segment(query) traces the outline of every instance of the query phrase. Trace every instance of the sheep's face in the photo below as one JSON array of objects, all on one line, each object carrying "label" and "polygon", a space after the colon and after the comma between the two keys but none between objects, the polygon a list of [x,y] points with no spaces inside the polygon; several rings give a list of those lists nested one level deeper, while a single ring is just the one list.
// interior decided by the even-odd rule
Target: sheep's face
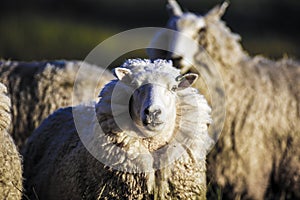
[{"label": "sheep's face", "polygon": [[167,27],[176,31],[171,37],[169,45],[169,51],[171,52],[168,57],[173,59],[176,65],[181,65],[185,66],[189,65],[193,65],[194,56],[199,50],[198,41],[198,37],[200,32],[205,30],[206,24],[204,19],[202,16],[198,16],[192,13],[185,13],[180,16],[173,16],[169,21]]},{"label": "sheep's face", "polygon": [[144,127],[149,131],[160,132],[165,128],[168,121],[172,123],[175,119],[176,113],[176,93],[169,88],[166,88],[165,85],[161,85],[158,83],[150,83],[141,86],[135,90],[132,96],[130,104],[130,112],[133,119],[138,125]]},{"label": "sheep's face", "polygon": [[163,45],[169,53],[167,55],[163,55],[160,50],[148,50],[148,54],[151,59],[162,58],[172,59],[176,67],[183,67],[182,73],[185,73],[190,67],[195,66],[195,56],[201,51],[205,49],[209,54],[212,51],[216,51],[217,47],[206,47],[209,45],[224,45],[223,37],[228,31],[226,26],[222,23],[220,19],[228,5],[226,2],[221,5],[214,8],[204,16],[198,15],[188,12],[183,12],[175,0],[169,0],[168,7],[171,15],[167,25],[167,28],[174,30],[174,32],[164,31],[159,32],[150,43]]},{"label": "sheep's face", "polygon": [[115,73],[119,79],[128,82],[133,86],[134,90],[130,99],[129,106],[129,112],[134,123],[141,131],[145,137],[150,137],[160,133],[174,129],[177,114],[176,112],[177,92],[190,86],[197,78],[197,74],[188,74],[184,76],[180,76],[178,71],[177,77],[172,74],[164,73],[159,71],[151,70],[141,73],[134,73],[130,70],[125,68],[116,68]]}]

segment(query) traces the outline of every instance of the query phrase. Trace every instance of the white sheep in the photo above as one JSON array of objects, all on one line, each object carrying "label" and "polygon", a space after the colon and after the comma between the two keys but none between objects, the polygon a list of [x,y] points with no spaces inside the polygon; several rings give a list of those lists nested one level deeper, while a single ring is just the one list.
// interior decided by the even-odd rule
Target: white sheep
[{"label": "white sheep", "polygon": [[203,96],[198,93],[196,89],[189,87],[197,78],[197,74],[188,74],[184,76],[180,76],[179,70],[174,68],[171,61],[159,60],[154,61],[138,59],[127,60],[121,67],[115,69],[116,79],[107,84],[100,93],[100,101],[94,106],[80,106],[61,109],[50,115],[32,135],[27,143],[24,154],[24,164],[25,188],[28,196],[33,199],[94,199],[206,199],[205,156],[212,143],[212,139],[208,136],[207,127],[211,122],[210,115],[210,108]]},{"label": "white sheep", "polygon": [[[28,137],[32,132],[40,123],[44,119],[51,113],[59,108],[78,104],[84,101],[91,100],[87,98],[93,94],[97,97],[96,93],[111,79],[112,75],[101,68],[84,62],[76,61],[54,61],[32,62],[0,61],[0,81],[6,85],[8,89],[8,95],[11,99],[12,103],[12,122],[10,132],[18,147],[21,149]],[[77,73],[80,67],[82,70],[82,76],[77,77]],[[98,76],[103,73],[102,79],[98,80]],[[74,87],[75,79],[77,82],[75,91]],[[94,83],[98,81],[98,85]],[[95,84],[98,87],[94,88]]]},{"label": "white sheep", "polygon": [[11,116],[10,114],[11,104],[10,100],[7,95],[7,90],[5,86],[0,82],[0,199],[12,199],[14,200],[21,199],[22,193],[22,175],[21,158],[13,141],[11,137],[8,132],[9,127],[11,122]]},{"label": "white sheep", "polygon": [[[215,69],[220,72],[225,87],[226,107],[226,117],[223,131],[215,148],[208,157],[208,182],[212,188],[221,190],[224,198],[237,199],[275,199],[300,199],[300,193],[300,75],[300,65],[297,61],[285,58],[278,61],[273,61],[261,56],[250,57],[243,49],[239,42],[240,38],[237,34],[233,34],[224,22],[220,20],[228,4],[226,2],[216,7],[203,16],[188,12],[182,12],[175,0],[169,0],[169,7],[173,14],[168,23],[168,28],[179,31],[170,38],[166,38],[166,32],[161,31],[152,42],[164,44],[172,52],[168,55],[152,49],[149,54],[152,59],[159,58],[172,58],[180,64],[183,73],[189,70],[198,70],[208,84],[215,78],[211,72]],[[199,82],[194,85],[202,92],[203,84]],[[220,99],[215,97],[216,105],[221,105]],[[216,86],[211,93],[216,93],[220,91]],[[188,39],[200,44],[187,43]],[[213,121],[218,122],[212,114]],[[212,113],[216,107],[212,105]]]}]

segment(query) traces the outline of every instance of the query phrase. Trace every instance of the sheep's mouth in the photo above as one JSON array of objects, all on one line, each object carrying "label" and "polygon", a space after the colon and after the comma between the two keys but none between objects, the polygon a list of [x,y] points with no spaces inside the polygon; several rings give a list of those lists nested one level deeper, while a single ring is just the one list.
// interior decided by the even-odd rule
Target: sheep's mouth
[{"label": "sheep's mouth", "polygon": [[152,121],[150,122],[146,120],[144,120],[143,123],[144,126],[151,130],[155,130],[159,129],[163,126],[164,122],[158,121]]}]

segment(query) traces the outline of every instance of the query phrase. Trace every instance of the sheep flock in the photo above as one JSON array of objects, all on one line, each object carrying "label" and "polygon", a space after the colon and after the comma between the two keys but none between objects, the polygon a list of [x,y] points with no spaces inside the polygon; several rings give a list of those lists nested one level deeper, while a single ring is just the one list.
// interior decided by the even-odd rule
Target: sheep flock
[{"label": "sheep flock", "polygon": [[[243,48],[240,42],[241,38],[238,34],[233,33],[221,18],[228,6],[227,2],[215,7],[203,16],[188,12],[183,12],[175,0],[168,0],[169,20],[166,27],[178,33],[169,35],[164,28],[154,37],[152,43],[165,45],[169,52],[148,48],[148,54],[151,60],[133,59],[129,60],[114,70],[114,76],[100,67],[80,61],[58,61],[22,62],[0,60],[0,199],[170,199],[251,199],[300,199],[300,62],[287,58],[276,61],[260,56],[250,56]],[[82,76],[78,76],[79,69],[83,69]],[[23,158],[18,152],[22,149]],[[220,76],[216,76],[216,70]]]}]

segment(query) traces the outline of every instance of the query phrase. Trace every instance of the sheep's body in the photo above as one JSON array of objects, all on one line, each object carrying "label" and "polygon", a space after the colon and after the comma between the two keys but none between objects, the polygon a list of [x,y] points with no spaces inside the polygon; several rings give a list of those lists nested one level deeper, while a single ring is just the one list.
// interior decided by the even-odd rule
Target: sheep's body
[{"label": "sheep's body", "polygon": [[[40,199],[158,199],[205,199],[206,192],[205,157],[208,149],[212,142],[207,132],[207,126],[210,122],[209,114],[210,110],[205,99],[192,88],[187,88],[177,92],[176,98],[177,106],[176,123],[172,127],[177,129],[167,133],[165,128],[156,135],[149,137],[140,137],[139,127],[135,121],[127,121],[123,124],[118,124],[115,117],[121,116],[128,111],[128,107],[125,103],[122,95],[128,96],[127,92],[142,85],[138,82],[144,78],[148,79],[152,72],[167,78],[172,71],[179,75],[179,71],[167,66],[164,72],[164,63],[151,64],[147,61],[138,60],[139,63],[145,63],[139,66],[125,66],[133,72],[128,83],[128,75],[120,81],[114,80],[105,86],[100,95],[102,99],[94,106],[79,106],[72,108],[60,109],[44,121],[41,125],[32,135],[28,142],[24,155],[25,187],[31,200],[35,198],[33,188]],[[122,88],[114,100],[113,92],[118,85]],[[113,107],[118,107],[118,115],[113,117]],[[163,67],[158,69],[152,69],[153,65],[162,65]],[[173,123],[170,118],[165,126]],[[130,101],[130,107],[137,104]],[[163,108],[160,114],[164,114],[164,109],[170,108]],[[171,138],[166,137],[171,133]],[[133,96],[139,94],[134,92]],[[148,69],[146,65],[151,65]],[[145,87],[141,87],[142,92]]]},{"label": "sheep's body", "polygon": [[[197,41],[202,48],[183,52],[180,41],[172,40],[176,44],[171,45],[183,59],[194,57],[193,64],[200,67],[200,74],[204,74],[205,81],[210,81],[215,79],[210,72],[213,66],[220,72],[225,89],[226,103],[226,115],[224,127],[216,146],[208,157],[208,182],[215,191],[221,189],[223,198],[234,199],[238,198],[247,199],[300,199],[300,193],[300,75],[300,64],[290,59],[283,59],[277,62],[258,56],[252,58],[243,50],[239,42],[239,36],[232,33],[220,18],[226,8],[226,3],[221,7],[217,7],[203,17],[194,15],[194,19],[201,21],[203,26],[195,29],[193,33],[189,32],[191,39],[194,33],[198,33]],[[173,29],[177,30],[176,21],[182,20],[181,24],[194,24],[183,18],[186,16],[181,13],[168,25]],[[199,81],[195,86],[201,91],[206,91],[207,89],[202,90],[205,84]],[[156,58],[165,56],[152,52],[151,57]],[[220,88],[215,87],[213,92],[218,92]],[[180,32],[184,32],[185,27],[180,27]],[[214,122],[218,122],[212,114]],[[191,66],[185,66],[186,70]],[[210,98],[209,93],[206,98]],[[192,55],[185,55],[191,53]]]},{"label": "sheep's body", "polygon": [[241,63],[235,69],[226,71],[222,76],[225,84],[226,94],[226,119],[222,133],[214,149],[208,156],[208,180],[212,185],[216,184],[221,186],[225,197],[232,198],[239,196],[243,198],[263,199],[268,198],[270,199],[279,198],[291,199],[300,197],[300,125],[300,115],[299,111],[300,101],[300,69],[299,65],[292,61],[284,60],[280,62],[275,62],[262,58],[258,58]]},{"label": "sheep's body", "polygon": [[11,118],[10,113],[11,106],[9,97],[7,95],[7,91],[5,86],[0,83],[0,142],[0,199],[21,199],[22,191],[22,175],[21,158],[13,141],[11,137],[8,132],[9,126],[11,122]]},{"label": "sheep's body", "polygon": [[[31,62],[0,61],[0,81],[7,85],[8,90],[8,94],[12,102],[12,125],[11,132],[14,139],[19,148],[21,148],[28,137],[32,132],[40,123],[44,119],[52,112],[61,107],[75,105],[87,100],[87,98],[104,86],[111,78],[110,74],[97,67],[86,63],[73,61]],[[86,71],[80,78],[76,79],[77,73],[80,67]],[[74,81],[77,80],[76,90],[73,97]],[[92,88],[95,83],[93,83],[99,81],[96,88]],[[102,80],[98,80],[99,76],[103,72]]]}]

